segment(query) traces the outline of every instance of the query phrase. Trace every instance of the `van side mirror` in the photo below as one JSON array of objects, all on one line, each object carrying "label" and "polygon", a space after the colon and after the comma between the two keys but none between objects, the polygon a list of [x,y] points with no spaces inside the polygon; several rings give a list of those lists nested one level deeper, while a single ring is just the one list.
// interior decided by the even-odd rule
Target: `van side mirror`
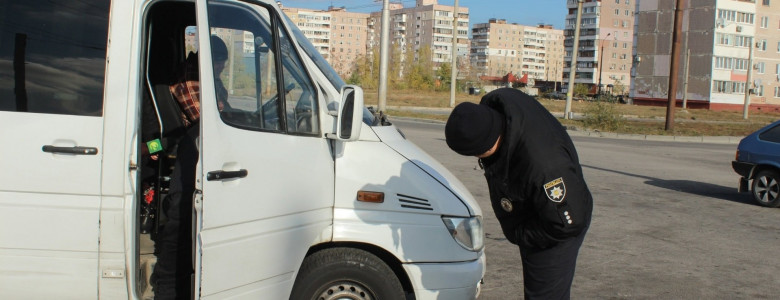
[{"label": "van side mirror", "polygon": [[362,125],[362,120],[364,104],[363,93],[362,89],[360,87],[352,85],[345,85],[341,90],[341,96],[342,100],[338,110],[336,133],[336,139],[347,141],[353,141],[359,138]]}]

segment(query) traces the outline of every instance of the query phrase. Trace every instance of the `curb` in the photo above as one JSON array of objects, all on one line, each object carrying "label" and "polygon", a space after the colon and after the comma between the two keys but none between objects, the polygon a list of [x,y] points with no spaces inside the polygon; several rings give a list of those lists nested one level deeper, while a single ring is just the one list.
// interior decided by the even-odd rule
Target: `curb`
[{"label": "curb", "polygon": [[698,143],[723,144],[737,144],[741,141],[743,137],[735,136],[675,136],[653,135],[629,134],[622,134],[610,132],[590,131],[584,131],[573,128],[565,127],[570,136],[581,136],[596,137],[618,139],[643,140],[650,141],[677,142]]}]

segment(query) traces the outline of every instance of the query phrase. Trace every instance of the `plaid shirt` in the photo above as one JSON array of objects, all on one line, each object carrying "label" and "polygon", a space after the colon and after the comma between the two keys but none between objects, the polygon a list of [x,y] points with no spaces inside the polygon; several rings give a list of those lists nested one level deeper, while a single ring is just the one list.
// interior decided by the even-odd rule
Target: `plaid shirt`
[{"label": "plaid shirt", "polygon": [[198,61],[196,55],[190,55],[184,64],[184,69],[182,74],[179,74],[177,82],[169,86],[170,91],[178,103],[182,111],[182,116],[185,126],[189,126],[193,123],[199,120],[200,114],[200,89],[198,71]]}]

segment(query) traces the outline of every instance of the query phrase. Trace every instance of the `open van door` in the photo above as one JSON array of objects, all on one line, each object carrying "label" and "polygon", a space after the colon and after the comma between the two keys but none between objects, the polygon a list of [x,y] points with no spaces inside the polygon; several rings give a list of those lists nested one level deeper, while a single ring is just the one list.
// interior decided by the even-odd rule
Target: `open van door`
[{"label": "open van door", "polygon": [[[280,18],[278,9],[264,1],[257,4],[235,1],[197,1],[201,86],[201,121],[199,181],[202,191],[195,199],[196,219],[196,294],[203,298],[222,298],[239,295],[259,299],[287,299],[295,278],[295,274],[311,244],[330,239],[334,190],[334,163],[329,143],[320,127],[320,96]],[[220,40],[228,50],[226,57],[218,52]]]}]

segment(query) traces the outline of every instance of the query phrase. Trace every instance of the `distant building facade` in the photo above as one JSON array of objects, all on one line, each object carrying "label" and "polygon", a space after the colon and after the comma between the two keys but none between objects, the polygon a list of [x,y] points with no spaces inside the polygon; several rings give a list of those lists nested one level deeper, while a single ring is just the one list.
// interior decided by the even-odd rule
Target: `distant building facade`
[{"label": "distant building facade", "polygon": [[[586,84],[591,88],[591,92],[597,91],[600,82],[603,91],[621,94],[627,92],[631,82],[631,67],[636,5],[641,1],[635,0],[586,0],[583,4],[579,44],[577,49],[573,49],[578,2],[577,0],[567,0],[567,7],[568,11],[564,33],[565,37],[565,61],[563,69],[563,80],[568,81],[573,54],[577,53],[577,61],[575,83]],[[650,0],[646,2],[658,2],[658,0]]]},{"label": "distant building facade", "polygon": [[780,105],[780,33],[780,1],[758,0],[756,4],[756,20],[758,23],[756,30],[756,39],[757,47],[754,54],[754,66],[752,78],[754,82],[756,94],[751,98],[751,103],[755,106],[760,107],[763,105],[773,105],[772,110],[776,111]]},{"label": "distant building facade", "polygon": [[[679,106],[685,96],[688,107],[736,110],[744,107],[746,89],[753,89],[750,101],[753,108],[767,107],[776,110],[780,100],[780,40],[777,33],[780,28],[780,6],[769,1],[708,0],[698,2],[694,7],[688,2],[683,14],[682,39],[676,98]],[[640,1],[637,5],[636,40],[633,65],[631,95],[635,103],[664,104],[668,101],[668,95],[674,11],[674,2],[652,1]],[[748,72],[752,72],[752,79],[748,82]],[[752,65],[750,53],[752,46],[753,50]],[[688,76],[684,75],[687,66]]]},{"label": "distant building facade", "polygon": [[315,47],[340,75],[346,78],[351,74],[357,59],[366,54],[368,35],[368,24],[369,14],[350,12],[343,8],[330,7],[327,11],[293,8],[288,8],[280,5],[283,11],[304,34]]},{"label": "distant building facade", "polygon": [[549,25],[530,26],[513,23],[508,23],[502,19],[490,19],[488,23],[473,24],[472,33],[472,40],[470,54],[472,67],[477,76],[500,77],[511,73],[518,77],[527,74],[529,79],[549,81],[561,81],[563,72],[563,56],[564,50],[563,43],[564,39],[562,30],[553,28]]},{"label": "distant building facade", "polygon": [[[393,45],[405,53],[406,49],[410,49],[415,52],[415,59],[422,47],[430,48],[431,58],[435,65],[446,62],[451,62],[452,50],[452,44],[453,16],[454,6],[439,5],[436,0],[417,0],[415,6],[404,8],[401,3],[390,3],[390,39]],[[467,7],[459,6],[457,23],[457,55],[459,59],[459,65],[468,64],[469,44],[468,32],[469,24],[469,11]],[[371,14],[369,22],[369,48],[379,46],[381,30],[381,12],[376,12]]]}]

